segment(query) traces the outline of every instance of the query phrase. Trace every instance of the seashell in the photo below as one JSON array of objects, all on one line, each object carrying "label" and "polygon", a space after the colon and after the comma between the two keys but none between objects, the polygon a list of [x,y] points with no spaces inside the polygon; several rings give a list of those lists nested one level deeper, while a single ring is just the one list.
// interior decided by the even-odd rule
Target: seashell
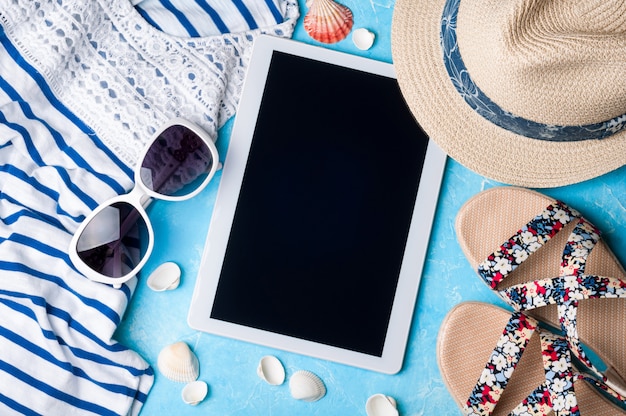
[{"label": "seashell", "polygon": [[321,399],[326,393],[326,389],[324,384],[320,378],[315,374],[309,371],[301,370],[294,373],[291,377],[289,383],[290,392],[293,398],[308,402],[314,402]]},{"label": "seashell", "polygon": [[264,380],[271,385],[280,385],[284,382],[285,378],[285,371],[283,366],[281,362],[274,356],[269,355],[261,358],[261,359],[257,368],[257,373],[260,378]]},{"label": "seashell", "polygon": [[304,28],[311,37],[316,40],[323,43],[335,43],[345,38],[349,33],[353,25],[353,15],[351,9],[332,0],[311,0],[311,5],[307,13],[304,18]]},{"label": "seashell", "polygon": [[199,364],[197,356],[194,354],[186,343],[181,341],[170,345],[163,348],[159,354],[157,364],[162,375],[173,381],[187,383],[191,382],[197,379],[199,375]]},{"label": "seashell", "polygon": [[153,290],[158,292],[177,288],[180,282],[181,271],[178,265],[172,262],[165,262],[155,269],[150,275],[147,280],[147,285]]},{"label": "seashell", "polygon": [[366,412],[367,416],[398,416],[399,414],[396,401],[392,397],[381,394],[376,394],[369,397],[366,403]]},{"label": "seashell", "polygon": [[185,403],[191,405],[195,406],[204,400],[208,393],[208,386],[206,382],[198,380],[199,381],[193,381],[186,384],[181,393],[182,399]]},{"label": "seashell", "polygon": [[371,48],[375,40],[375,36],[372,32],[365,28],[359,28],[354,31],[352,35],[352,40],[356,47],[362,50],[367,50]]}]

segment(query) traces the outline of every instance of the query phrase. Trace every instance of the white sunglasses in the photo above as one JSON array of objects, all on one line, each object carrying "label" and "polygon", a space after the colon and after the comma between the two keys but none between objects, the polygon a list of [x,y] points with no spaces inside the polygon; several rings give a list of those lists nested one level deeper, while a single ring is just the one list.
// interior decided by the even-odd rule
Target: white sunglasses
[{"label": "white sunglasses", "polygon": [[112,198],[97,207],[81,224],[71,240],[69,252],[70,258],[76,269],[91,280],[112,285],[117,288],[137,274],[147,261],[154,246],[154,233],[145,209],[153,199],[176,201],[186,200],[198,194],[209,182],[220,167],[217,150],[209,135],[199,127],[184,119],[173,119],[154,134],[143,153],[134,174],[135,186],[129,193]]}]

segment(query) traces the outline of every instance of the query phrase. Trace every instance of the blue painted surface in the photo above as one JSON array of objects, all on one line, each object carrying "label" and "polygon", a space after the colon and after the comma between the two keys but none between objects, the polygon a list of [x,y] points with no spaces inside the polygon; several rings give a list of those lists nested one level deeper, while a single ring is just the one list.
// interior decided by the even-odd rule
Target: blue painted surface
[{"label": "blue painted surface", "polygon": [[[116,334],[116,339],[138,352],[155,367],[159,350],[175,341],[186,341],[199,357],[201,369],[200,378],[209,384],[209,395],[203,403],[194,407],[184,404],[179,396],[184,385],[167,380],[157,372],[154,386],[141,415],[194,415],[207,414],[224,416],[365,415],[365,403],[370,394],[383,393],[395,397],[401,415],[460,415],[459,411],[442,382],[436,363],[436,338],[441,320],[452,306],[465,300],[478,300],[502,305],[498,298],[478,279],[461,252],[454,231],[455,216],[465,201],[482,190],[501,185],[476,174],[449,159],[447,165],[409,340],[404,367],[400,373],[390,376],[202,333],[188,328],[186,319],[220,176],[200,195],[191,200],[179,203],[155,202],[149,210],[157,238],[155,248],[122,324]],[[559,198],[579,210],[602,230],[605,238],[623,264],[626,260],[626,167],[582,184],[543,190],[546,194]],[[394,0],[343,0],[355,15],[355,28],[367,27],[378,35],[373,48],[364,52],[354,47],[349,37],[331,48],[391,63],[390,34]],[[327,386],[328,394],[317,403],[305,403],[292,399],[286,382],[280,386],[270,386],[256,376],[258,360],[265,354],[275,354],[284,364],[288,377],[299,369],[311,370],[319,375]],[[174,291],[156,293],[146,286],[145,277],[164,261],[176,261],[183,269],[182,284]],[[217,143],[223,161],[228,147],[232,119],[221,131]],[[300,20],[294,38],[309,43],[317,44],[305,33]],[[480,336],[479,323],[475,328],[468,328],[468,336]],[[307,10],[301,0],[301,11]]]}]

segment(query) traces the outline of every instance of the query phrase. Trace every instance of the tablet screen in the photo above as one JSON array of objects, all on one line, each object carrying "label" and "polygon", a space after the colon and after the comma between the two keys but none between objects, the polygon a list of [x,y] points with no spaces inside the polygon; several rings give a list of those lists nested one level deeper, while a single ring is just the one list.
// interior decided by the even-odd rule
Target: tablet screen
[{"label": "tablet screen", "polygon": [[[211,315],[213,318],[379,356],[383,347],[426,149],[427,141],[406,109],[395,80],[279,52],[274,52],[262,101]],[[293,101],[294,94],[302,97]]]},{"label": "tablet screen", "polygon": [[189,313],[189,326],[200,330],[387,373],[395,373],[401,368],[446,156],[428,140],[405,105],[391,65],[278,38],[262,37],[257,39],[237,113]]}]

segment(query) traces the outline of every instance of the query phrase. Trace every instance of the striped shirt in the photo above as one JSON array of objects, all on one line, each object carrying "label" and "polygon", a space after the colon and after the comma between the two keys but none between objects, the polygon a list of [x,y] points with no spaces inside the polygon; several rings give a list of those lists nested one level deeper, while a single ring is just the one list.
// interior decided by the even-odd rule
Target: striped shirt
[{"label": "striped shirt", "polygon": [[[206,2],[195,1],[194,7],[206,8],[219,33],[235,29],[240,32],[190,39],[170,36],[151,27],[146,16],[161,25],[175,26],[174,20],[136,9],[126,0],[19,0],[0,0],[0,414],[30,415],[134,415],[139,412],[153,383],[153,369],[138,355],[112,339],[135,288],[137,279],[131,279],[119,289],[91,281],[76,272],[67,255],[71,236],[85,216],[107,198],[131,190],[135,160],[153,131],[172,117],[183,117],[201,126],[216,139],[217,129],[234,114],[253,40],[260,32],[290,37],[299,12],[295,0],[244,0]],[[225,12],[220,3],[232,4],[239,12]],[[194,31],[181,23],[190,35]],[[175,2],[160,0],[164,6]]]},{"label": "striped shirt", "polygon": [[283,22],[284,2],[276,0],[181,0],[135,0],[136,8],[146,20],[150,21],[152,25],[165,30],[169,33],[178,36],[203,36],[241,32],[274,25]]}]

